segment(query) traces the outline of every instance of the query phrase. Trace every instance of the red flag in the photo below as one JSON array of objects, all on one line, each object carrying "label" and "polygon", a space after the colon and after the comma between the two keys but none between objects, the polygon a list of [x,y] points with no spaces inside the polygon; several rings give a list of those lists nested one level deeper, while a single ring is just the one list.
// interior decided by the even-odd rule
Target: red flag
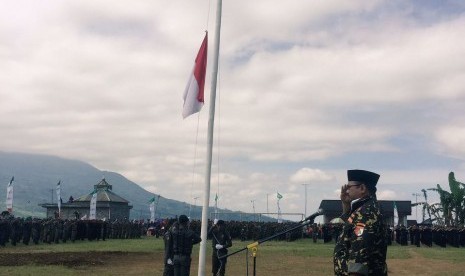
[{"label": "red flag", "polygon": [[193,70],[186,87],[184,93],[183,100],[184,98],[183,113],[182,112],[183,118],[185,118],[192,114],[196,113],[200,111],[203,105],[204,101],[204,89],[206,72],[207,58],[208,37],[208,33],[206,33],[196,58]]}]

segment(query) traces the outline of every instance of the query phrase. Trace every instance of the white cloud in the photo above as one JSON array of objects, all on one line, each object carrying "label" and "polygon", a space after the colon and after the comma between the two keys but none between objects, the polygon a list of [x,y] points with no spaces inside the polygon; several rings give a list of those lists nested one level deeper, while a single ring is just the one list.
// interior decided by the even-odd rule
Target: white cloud
[{"label": "white cloud", "polygon": [[[256,200],[256,210],[270,209],[277,190],[293,200],[283,201],[282,209],[296,212],[304,206],[303,183],[315,183],[308,197],[309,209],[316,209],[322,198],[338,199],[339,194],[334,192],[345,180],[345,170],[354,166],[372,167],[382,172],[380,192],[407,199],[423,185],[429,187],[441,182],[448,171],[463,169],[463,125],[465,94],[463,90],[465,61],[459,57],[464,56],[465,18],[460,12],[430,17],[426,7],[400,1],[311,1],[240,0],[224,2],[213,159],[212,192],[220,191],[222,207],[251,212],[251,200]],[[105,0],[81,1],[4,2],[0,3],[0,84],[0,127],[2,131],[0,150],[50,154],[86,161],[101,169],[119,172],[150,190],[168,198],[189,201],[203,193],[210,86],[210,72],[206,82],[206,103],[197,121],[197,115],[181,120],[182,92],[206,27],[210,31],[209,69],[212,63],[214,7],[188,1],[139,1],[129,4]],[[411,12],[425,12],[425,22]],[[405,160],[402,156],[419,153],[418,157]]]},{"label": "white cloud", "polygon": [[441,145],[446,154],[454,157],[461,158],[465,155],[465,129],[463,124],[459,125],[451,125],[440,127],[437,132],[436,135],[437,142]]},{"label": "white cloud", "polygon": [[379,190],[377,193],[377,198],[380,200],[394,200],[398,199],[396,192],[391,190]]},{"label": "white cloud", "polygon": [[324,182],[333,181],[334,179],[335,178],[331,175],[319,169],[306,168],[302,168],[290,177],[290,181],[292,182],[304,184],[305,183],[320,182]]}]

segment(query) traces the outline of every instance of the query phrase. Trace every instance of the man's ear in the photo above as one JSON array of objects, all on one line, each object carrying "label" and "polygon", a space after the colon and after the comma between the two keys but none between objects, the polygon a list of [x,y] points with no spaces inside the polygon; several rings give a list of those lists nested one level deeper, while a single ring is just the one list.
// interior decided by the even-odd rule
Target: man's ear
[{"label": "man's ear", "polygon": [[361,184],[360,186],[361,192],[363,195],[368,195],[369,193],[369,191],[366,185],[365,184]]}]

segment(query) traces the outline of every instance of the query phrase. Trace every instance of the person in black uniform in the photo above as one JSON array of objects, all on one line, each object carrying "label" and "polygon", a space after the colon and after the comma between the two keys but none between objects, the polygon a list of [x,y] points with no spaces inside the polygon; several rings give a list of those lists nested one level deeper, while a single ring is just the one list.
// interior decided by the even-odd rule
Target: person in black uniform
[{"label": "person in black uniform", "polygon": [[219,258],[228,254],[227,248],[232,247],[232,241],[231,237],[229,233],[226,229],[225,222],[222,220],[215,220],[213,225],[209,232],[212,238],[212,270],[213,276],[224,276],[227,262],[227,258],[223,258],[219,259]]},{"label": "person in black uniform", "polygon": [[34,218],[32,222],[32,239],[33,243],[37,245],[39,243],[41,232],[41,221],[39,220],[40,219]]},{"label": "person in black uniform", "polygon": [[5,210],[0,216],[0,246],[4,247],[7,241],[8,237],[9,228],[9,224],[5,217],[4,216]]},{"label": "person in black uniform", "polygon": [[174,271],[173,262],[172,258],[174,257],[172,255],[173,249],[169,247],[173,245],[170,242],[171,237],[170,232],[173,221],[168,221],[168,223],[165,227],[170,230],[168,230],[163,234],[164,246],[164,269],[163,276],[174,276]]},{"label": "person in black uniform", "polygon": [[31,237],[32,227],[32,219],[31,217],[27,217],[23,225],[22,238],[23,244],[28,245]]},{"label": "person in black uniform", "polygon": [[371,275],[380,276],[387,275],[387,266],[386,262],[387,244],[385,236],[386,230],[376,197],[376,185],[380,176],[372,172],[361,170],[348,170],[348,184],[341,186],[341,197],[343,213],[340,218],[345,222],[343,228],[342,232],[336,244],[334,251],[334,271],[335,275]]},{"label": "person in black uniform", "polygon": [[181,215],[178,220],[169,231],[170,235],[168,243],[168,248],[173,252],[168,252],[168,256],[172,256],[172,260],[174,268],[174,276],[189,276],[190,274],[191,254],[193,245],[201,242],[200,236],[188,227],[189,218],[185,215]]}]

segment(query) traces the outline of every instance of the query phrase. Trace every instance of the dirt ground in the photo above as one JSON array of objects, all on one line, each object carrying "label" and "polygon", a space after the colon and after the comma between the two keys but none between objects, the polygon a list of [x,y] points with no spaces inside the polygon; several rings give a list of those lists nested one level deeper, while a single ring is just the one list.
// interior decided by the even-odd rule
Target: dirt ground
[{"label": "dirt ground", "polygon": [[[0,267],[9,267],[29,265],[42,266],[54,265],[67,267],[78,272],[86,271],[87,274],[123,275],[118,272],[124,271],[124,275],[161,275],[163,270],[162,257],[161,253],[133,253],[114,251],[116,252],[93,252],[41,253],[0,253]],[[426,259],[419,254],[410,249],[411,258],[401,259],[388,259],[389,275],[464,275],[465,264],[440,260]],[[257,275],[283,275],[284,271],[288,275],[332,275],[332,260],[325,258],[298,259],[290,257],[281,259],[279,263],[271,264],[272,268],[263,260],[258,259]],[[246,275],[243,258],[231,258],[228,262],[228,275]],[[191,275],[196,275],[197,260],[195,256],[192,261],[192,268]],[[210,267],[208,258],[206,267]],[[300,267],[300,269],[292,269],[292,267]],[[251,267],[248,272],[252,274]]]},{"label": "dirt ground", "polygon": [[411,248],[409,251],[410,258],[406,259],[397,259],[387,260],[388,266],[388,270],[389,274],[394,275],[465,275],[465,264],[463,263],[448,261],[440,260],[428,259],[422,256],[413,250]]},{"label": "dirt ground", "polygon": [[130,256],[135,257],[138,255],[148,255],[150,254],[138,253],[131,253],[115,251],[116,252],[100,252],[93,251],[89,252],[68,252],[62,253],[58,252],[48,253],[0,253],[0,266],[11,266],[34,265],[61,265],[69,267],[88,266],[108,265],[113,262],[123,259],[129,258]]}]

